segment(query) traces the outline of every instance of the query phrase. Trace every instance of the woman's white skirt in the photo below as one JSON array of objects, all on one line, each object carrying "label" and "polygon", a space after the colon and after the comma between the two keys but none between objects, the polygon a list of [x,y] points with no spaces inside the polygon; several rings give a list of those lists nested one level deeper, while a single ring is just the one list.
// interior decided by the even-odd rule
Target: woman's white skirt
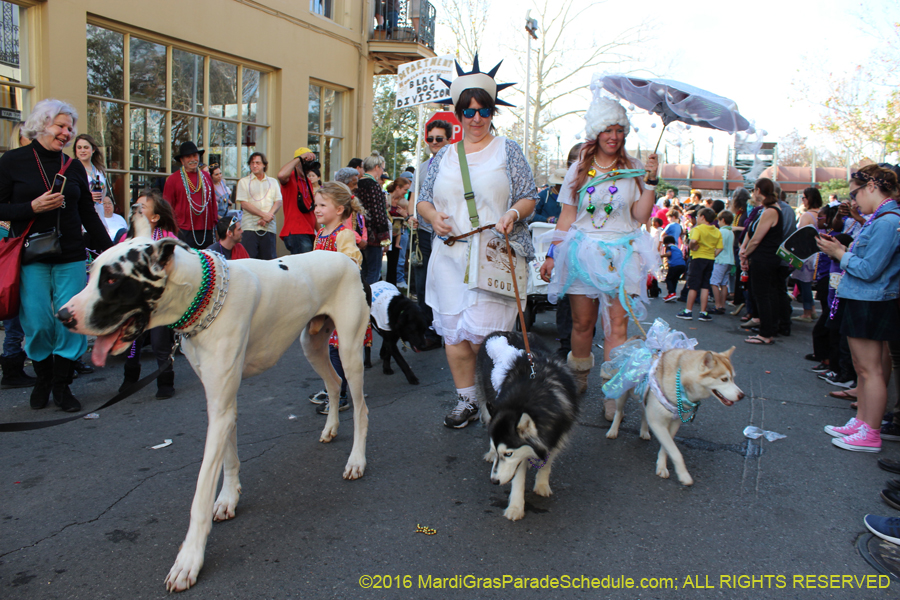
[{"label": "woman's white skirt", "polygon": [[515,299],[476,289],[470,289],[464,281],[468,263],[468,239],[452,246],[436,243],[429,260],[426,296],[426,302],[433,310],[433,326],[436,333],[442,337],[446,345],[456,345],[465,340],[477,345],[482,343],[486,336],[496,331],[512,331],[518,314]]},{"label": "woman's white skirt", "polygon": [[616,300],[637,320],[646,318],[646,308],[649,301],[647,294],[647,276],[659,268],[660,256],[650,233],[639,230],[625,234],[585,233],[576,229],[570,229],[563,240],[554,251],[554,269],[548,292],[549,300],[555,304],[558,298],[567,294],[582,295],[599,300],[604,332],[609,333],[609,305]]}]

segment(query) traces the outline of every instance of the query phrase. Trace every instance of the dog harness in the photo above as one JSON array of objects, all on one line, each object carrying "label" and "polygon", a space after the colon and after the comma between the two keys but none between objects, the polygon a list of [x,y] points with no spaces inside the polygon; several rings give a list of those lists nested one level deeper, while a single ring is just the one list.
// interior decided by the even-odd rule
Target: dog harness
[{"label": "dog harness", "polygon": [[[202,273],[201,281],[198,291],[189,307],[179,320],[168,326],[187,338],[194,336],[209,327],[217,317],[227,297],[229,280],[229,269],[224,256],[216,252],[210,251],[190,249],[200,257]],[[205,318],[200,319],[206,309],[210,308]],[[217,259],[220,264],[218,270],[216,264]]]}]

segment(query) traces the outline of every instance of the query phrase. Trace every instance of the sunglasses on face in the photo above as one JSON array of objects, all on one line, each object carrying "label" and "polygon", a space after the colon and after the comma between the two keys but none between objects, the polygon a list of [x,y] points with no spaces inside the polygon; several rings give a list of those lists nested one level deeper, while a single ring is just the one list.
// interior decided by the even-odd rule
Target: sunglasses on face
[{"label": "sunglasses on face", "polygon": [[865,186],[861,186],[849,192],[849,196],[850,200],[855,202],[857,199],[857,195],[860,190]]},{"label": "sunglasses on face", "polygon": [[463,110],[463,116],[470,119],[475,117],[476,112],[483,118],[487,118],[491,117],[491,109],[487,108],[473,109],[475,108],[467,108]]},{"label": "sunglasses on face", "polygon": [[427,137],[426,140],[427,143],[440,143],[444,141],[446,137],[440,136],[436,136],[432,137]]}]

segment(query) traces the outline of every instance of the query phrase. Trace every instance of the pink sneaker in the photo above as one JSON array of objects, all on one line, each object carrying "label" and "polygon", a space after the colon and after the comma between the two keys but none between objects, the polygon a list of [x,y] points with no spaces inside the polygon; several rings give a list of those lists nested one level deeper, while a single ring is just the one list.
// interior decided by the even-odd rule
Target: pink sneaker
[{"label": "pink sneaker", "polygon": [[852,451],[877,453],[881,451],[881,440],[879,430],[872,429],[863,421],[859,426],[858,431],[854,434],[843,437],[838,437],[832,440],[833,444],[841,448]]},{"label": "pink sneaker", "polygon": [[854,434],[856,433],[863,422],[853,417],[843,426],[833,426],[829,425],[824,427],[824,431],[833,437],[842,437]]}]

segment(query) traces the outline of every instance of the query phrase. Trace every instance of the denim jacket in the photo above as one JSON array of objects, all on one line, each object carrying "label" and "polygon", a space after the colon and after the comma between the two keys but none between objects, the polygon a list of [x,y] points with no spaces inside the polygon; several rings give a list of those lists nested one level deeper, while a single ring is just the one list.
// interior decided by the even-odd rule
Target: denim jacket
[{"label": "denim jacket", "polygon": [[837,289],[837,296],[841,298],[869,301],[883,301],[894,300],[900,297],[900,234],[896,231],[900,223],[900,217],[895,214],[883,214],[888,211],[900,213],[897,202],[892,200],[882,208],[882,216],[874,220],[860,233],[852,252],[845,252],[839,264],[845,272]]}]

